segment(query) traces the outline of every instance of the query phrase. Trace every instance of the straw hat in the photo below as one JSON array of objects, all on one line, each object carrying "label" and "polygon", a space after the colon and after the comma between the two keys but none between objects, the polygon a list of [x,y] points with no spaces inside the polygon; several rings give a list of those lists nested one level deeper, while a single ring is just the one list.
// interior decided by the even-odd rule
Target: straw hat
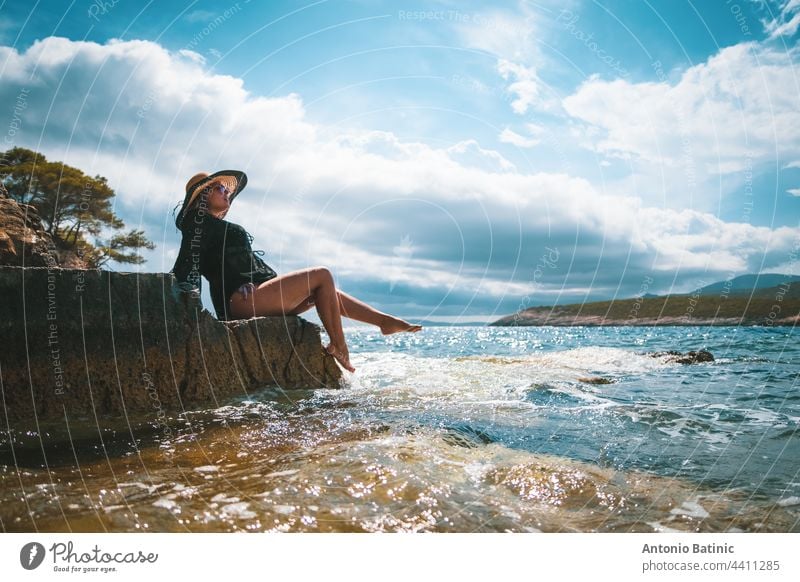
[{"label": "straw hat", "polygon": [[206,186],[212,182],[221,182],[231,193],[229,199],[231,204],[235,197],[243,190],[247,183],[247,177],[244,172],[236,170],[224,170],[210,174],[206,172],[201,172],[190,178],[186,185],[184,201],[176,219],[176,224],[179,228],[187,210]]}]

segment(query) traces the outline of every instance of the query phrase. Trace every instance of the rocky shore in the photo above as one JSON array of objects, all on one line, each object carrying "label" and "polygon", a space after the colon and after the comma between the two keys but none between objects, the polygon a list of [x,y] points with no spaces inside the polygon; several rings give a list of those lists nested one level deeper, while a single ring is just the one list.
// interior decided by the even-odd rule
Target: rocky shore
[{"label": "rocky shore", "polygon": [[[627,312],[623,317],[617,314],[604,314],[608,308],[603,304],[601,313],[591,313],[595,304],[589,303],[582,306],[547,307],[533,308],[501,318],[488,325],[495,326],[772,326],[793,326],[800,323],[799,302],[795,300],[777,303],[759,298],[746,303],[744,299],[739,299],[743,304],[737,315],[733,317],[723,314],[717,309],[709,309],[710,313],[673,315],[668,313],[649,315],[630,316],[630,312],[635,314],[636,300],[624,300],[616,302]],[[663,301],[662,297],[657,300],[644,300],[648,302]],[[580,307],[584,307],[584,313],[579,312]]]}]

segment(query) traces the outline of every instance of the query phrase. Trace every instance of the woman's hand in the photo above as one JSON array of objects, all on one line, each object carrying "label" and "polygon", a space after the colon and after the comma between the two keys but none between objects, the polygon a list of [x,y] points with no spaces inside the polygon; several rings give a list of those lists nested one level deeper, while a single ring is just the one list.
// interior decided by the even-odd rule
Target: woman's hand
[{"label": "woman's hand", "polygon": [[241,294],[246,301],[249,295],[254,294],[255,290],[255,285],[252,283],[246,283],[238,288],[237,292]]}]

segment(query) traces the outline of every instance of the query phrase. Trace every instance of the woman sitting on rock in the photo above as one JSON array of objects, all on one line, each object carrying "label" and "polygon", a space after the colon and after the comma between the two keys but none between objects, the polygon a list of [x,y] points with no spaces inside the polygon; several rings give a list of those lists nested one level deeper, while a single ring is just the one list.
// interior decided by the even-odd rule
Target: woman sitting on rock
[{"label": "woman sitting on rock", "polygon": [[384,335],[403,331],[418,332],[421,327],[379,311],[336,288],[332,274],[326,267],[314,267],[278,275],[259,256],[264,251],[251,251],[252,238],[242,226],[223,220],[233,200],[245,187],[248,178],[242,171],[226,170],[212,174],[198,173],[187,182],[184,201],[175,221],[182,234],[180,251],[172,271],[179,287],[184,290],[200,290],[202,275],[209,281],[211,296],[219,320],[242,319],[258,316],[297,315],[315,306],[331,342],[325,349],[346,369],[354,373],[342,328],[341,315],[378,326]]}]

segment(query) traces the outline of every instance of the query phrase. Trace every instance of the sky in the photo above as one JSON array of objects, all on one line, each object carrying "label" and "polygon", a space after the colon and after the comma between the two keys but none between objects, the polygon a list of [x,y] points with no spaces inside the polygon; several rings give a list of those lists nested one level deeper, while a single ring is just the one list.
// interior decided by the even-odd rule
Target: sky
[{"label": "sky", "polygon": [[519,2],[324,0],[309,2],[152,1],[148,3],[125,0],[0,2],[0,151],[20,145],[107,179],[116,193],[115,210],[129,227],[141,228],[157,245],[141,266],[111,265],[117,271],[168,272],[181,241],[170,214],[190,177],[200,171],[243,169],[250,181],[225,218],[245,227],[278,274],[321,264],[330,267],[341,289],[381,309],[412,319],[448,322],[489,321],[528,307],[691,290],[745,273],[800,273],[800,72],[797,68],[800,0],[582,0]]}]

